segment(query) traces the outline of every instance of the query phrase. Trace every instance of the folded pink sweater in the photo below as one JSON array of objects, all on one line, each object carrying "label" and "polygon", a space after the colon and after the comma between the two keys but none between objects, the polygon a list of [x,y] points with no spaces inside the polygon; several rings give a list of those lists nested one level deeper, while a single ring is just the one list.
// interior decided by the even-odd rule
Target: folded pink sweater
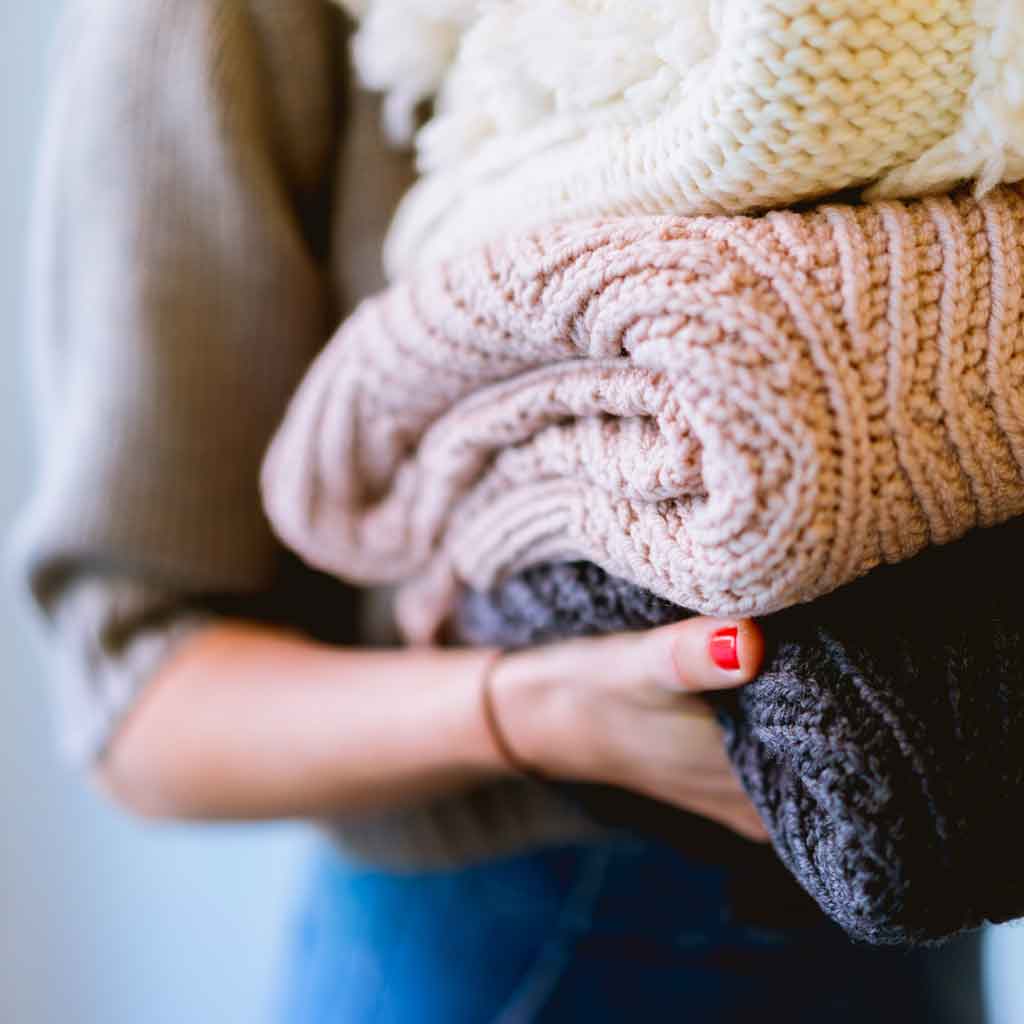
[{"label": "folded pink sweater", "polygon": [[457,583],[484,590],[511,572],[551,559],[584,559],[688,609],[711,615],[760,615],[823,595],[871,570],[1024,512],[1024,192],[1005,186],[978,201],[967,195],[776,213],[759,218],[640,217],[564,224],[503,241],[410,278],[362,305],[337,333],[308,373],[268,454],[263,477],[266,510],[281,539],[314,565],[355,582],[403,582],[402,621],[411,638],[427,639],[447,612]]}]

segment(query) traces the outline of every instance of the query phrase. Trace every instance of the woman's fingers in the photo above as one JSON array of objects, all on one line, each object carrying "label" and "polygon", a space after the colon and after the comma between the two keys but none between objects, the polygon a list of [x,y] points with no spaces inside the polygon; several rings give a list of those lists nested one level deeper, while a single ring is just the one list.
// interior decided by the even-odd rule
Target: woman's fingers
[{"label": "woman's fingers", "polygon": [[738,687],[753,680],[760,669],[764,651],[763,635],[753,620],[731,620],[697,617],[643,632],[610,636],[555,645],[541,653],[547,673],[568,680],[611,683],[646,682],[674,692],[694,693]]},{"label": "woman's fingers", "polygon": [[750,841],[764,843],[769,841],[770,836],[763,822],[748,799],[744,797],[733,804],[718,803],[705,805],[695,804],[691,810],[730,829]]},{"label": "woman's fingers", "polygon": [[689,693],[728,689],[743,685],[753,680],[760,670],[764,652],[763,634],[757,624],[751,620],[735,621],[700,617],[656,629],[644,635],[643,641],[648,647],[653,680],[667,687]]}]

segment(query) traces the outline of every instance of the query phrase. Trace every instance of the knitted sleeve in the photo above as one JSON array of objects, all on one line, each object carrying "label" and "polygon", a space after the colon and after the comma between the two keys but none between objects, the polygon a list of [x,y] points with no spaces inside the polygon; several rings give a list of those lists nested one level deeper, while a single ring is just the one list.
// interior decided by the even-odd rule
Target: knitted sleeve
[{"label": "knitted sleeve", "polygon": [[[1024,639],[1015,569],[1024,551],[1024,519],[976,532],[956,544],[931,549],[908,563],[882,568],[832,595],[762,620],[770,647],[762,675],[739,693],[716,697],[732,760],[771,833],[778,857],[825,912],[854,937],[877,944],[930,942],[972,927],[1024,916],[1024,890],[1017,849],[1007,835],[1024,792]],[[585,563],[543,566],[511,579],[495,593],[466,595],[459,612],[459,629],[475,642],[501,642],[514,646],[567,636],[653,626],[681,618],[687,613]],[[692,818],[635,797],[634,819],[664,835],[692,828]],[[603,800],[621,822],[623,803],[598,794],[589,809],[601,816]]]},{"label": "knitted sleeve", "polygon": [[73,3],[62,26],[42,150],[32,237],[30,342],[41,451],[39,475],[15,535],[17,570],[54,633],[65,743],[79,756],[96,755],[169,648],[213,611],[207,595],[258,594],[280,575],[282,557],[261,512],[257,481],[262,452],[296,382],[329,333],[332,300],[326,281],[326,204],[334,168],[341,99],[342,18],[322,0],[267,4],[238,0],[107,0]]}]

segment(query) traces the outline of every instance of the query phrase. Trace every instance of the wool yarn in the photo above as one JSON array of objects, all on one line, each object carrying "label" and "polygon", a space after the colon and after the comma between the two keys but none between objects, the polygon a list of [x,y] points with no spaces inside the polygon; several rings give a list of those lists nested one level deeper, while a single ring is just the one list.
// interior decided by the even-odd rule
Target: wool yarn
[{"label": "wool yarn", "polygon": [[969,195],[775,213],[759,218],[629,218],[558,225],[510,239],[410,278],[364,304],[342,327],[309,371],[264,462],[265,510],[283,542],[316,567],[357,582],[407,584],[400,609],[408,636],[426,640],[449,610],[458,583],[484,591],[524,567],[556,559],[584,559],[681,607],[707,614],[762,615],[825,595],[883,563],[896,562],[1024,512],[1024,194],[1002,186],[979,201]]},{"label": "wool yarn", "polygon": [[[929,944],[967,929],[1024,916],[1024,887],[1010,821],[1024,786],[1024,637],[1016,573],[1004,571],[1024,554],[1024,521],[1018,519],[879,571],[809,606],[793,608],[762,620],[768,646],[763,672],[754,683],[734,693],[707,695],[719,712],[733,765],[764,821],[779,859],[820,908],[855,939],[874,944]],[[526,570],[487,592],[466,592],[457,605],[453,635],[466,643],[519,647],[565,638],[652,627],[678,620],[690,613],[588,563],[553,563]],[[652,834],[715,859],[736,859],[733,850],[686,813],[623,791],[578,786],[561,788],[604,824]]]},{"label": "wool yarn", "polygon": [[417,103],[434,97],[434,112],[415,139],[422,178],[399,210],[386,252],[393,273],[455,253],[485,238],[550,220],[613,215],[743,213],[785,206],[853,187],[872,187],[875,197],[911,197],[945,190],[972,178],[981,192],[1024,175],[1024,0],[675,0],[433,0],[342,0],[360,21],[353,52],[364,83],[387,94],[388,125],[394,137],[411,135]]}]

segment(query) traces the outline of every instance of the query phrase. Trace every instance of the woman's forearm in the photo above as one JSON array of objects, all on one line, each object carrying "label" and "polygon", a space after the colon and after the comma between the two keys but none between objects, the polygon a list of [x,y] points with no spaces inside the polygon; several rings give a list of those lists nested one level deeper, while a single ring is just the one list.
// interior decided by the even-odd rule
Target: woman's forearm
[{"label": "woman's forearm", "polygon": [[331,648],[280,630],[255,625],[224,623],[203,629],[168,661],[119,731],[98,771],[101,787],[131,810],[148,816],[211,819],[257,819],[315,817],[386,806],[469,785],[505,771],[483,719],[479,688],[481,674],[491,654],[479,651],[370,651]]},{"label": "woman's forearm", "polygon": [[[215,819],[329,818],[352,812],[379,810],[509,774],[513,760],[550,777],[609,783],[642,792],[718,821],[753,839],[765,833],[725,754],[721,729],[700,693],[743,685],[756,675],[764,651],[757,624],[695,618],[641,634],[620,634],[552,645],[509,655],[488,669],[494,655],[486,650],[422,649],[388,652],[333,648],[273,628],[223,622],[200,631],[165,664],[116,734],[99,769],[100,785],[129,810],[152,817]],[[489,673],[494,732],[489,728],[483,698],[484,673]],[[714,653],[726,638],[731,656],[723,663]],[[507,750],[498,751],[498,732]]]}]

